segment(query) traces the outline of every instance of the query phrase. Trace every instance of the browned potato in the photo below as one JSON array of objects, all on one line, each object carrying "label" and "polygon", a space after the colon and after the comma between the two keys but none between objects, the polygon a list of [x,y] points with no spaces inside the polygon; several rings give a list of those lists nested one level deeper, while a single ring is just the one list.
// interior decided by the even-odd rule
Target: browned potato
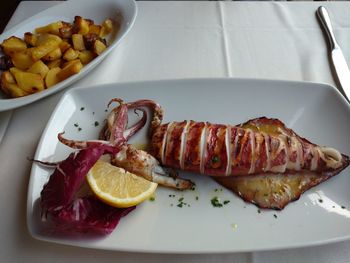
[{"label": "browned potato", "polygon": [[73,34],[72,37],[72,41],[74,49],[79,51],[87,49],[85,47],[83,35],[79,34]]},{"label": "browned potato", "polygon": [[[18,86],[16,84],[16,82],[12,74],[8,71],[4,71],[1,76],[1,88],[8,96],[15,97],[20,97],[19,95],[13,96],[13,92],[11,90],[13,87],[14,86],[17,86],[17,87],[14,87],[14,90],[19,89]],[[24,93],[22,96],[25,95]]]},{"label": "browned potato", "polygon": [[59,38],[48,38],[45,40],[39,45],[35,47],[29,49],[33,60],[36,61],[42,58],[46,55],[48,54],[59,47],[59,45],[62,41],[62,39],[58,37]]},{"label": "browned potato", "polygon": [[28,44],[26,45],[34,46],[36,45],[37,37],[37,36],[29,32],[26,32],[24,35],[24,41]]},{"label": "browned potato", "polygon": [[57,76],[57,75],[61,70],[62,69],[58,67],[54,67],[49,70],[45,78],[45,83],[47,88],[49,88],[54,85],[58,83],[60,80]]},{"label": "browned potato", "polygon": [[27,70],[28,72],[40,74],[44,79],[49,70],[49,68],[43,61],[39,60],[36,62]]},{"label": "browned potato", "polygon": [[56,60],[62,57],[62,53],[60,47],[58,47],[46,55],[42,58],[45,61],[51,61]]},{"label": "browned potato", "polygon": [[57,75],[57,76],[60,80],[61,81],[75,74],[79,73],[83,66],[79,59],[75,61],[73,63],[73,61],[64,67]]},{"label": "browned potato", "polygon": [[63,53],[72,46],[66,41],[62,41],[59,45],[59,49],[60,48],[62,53]]},{"label": "browned potato", "polygon": [[10,97],[14,98],[21,97],[29,95],[30,94],[26,92],[20,88],[19,87],[17,84],[12,84],[6,84],[6,86],[3,86],[1,87],[4,92]]},{"label": "browned potato", "polygon": [[113,28],[113,23],[111,19],[108,19],[103,22],[99,36],[101,37],[105,37],[107,35],[112,32]]},{"label": "browned potato", "polygon": [[69,23],[65,22],[63,22],[63,24],[61,28],[60,27],[59,32],[61,37],[66,39],[71,38],[71,37],[73,33],[73,25]]},{"label": "browned potato", "polygon": [[7,95],[11,96],[10,87],[11,84],[16,84],[16,82],[12,74],[8,71],[4,71],[1,76],[1,88]]},{"label": "browned potato", "polygon": [[89,22],[83,18],[79,16],[75,16],[74,21],[74,33],[77,33],[83,35],[87,34],[89,31]]},{"label": "browned potato", "polygon": [[34,46],[38,46],[43,44],[49,41],[49,40],[52,41],[60,43],[62,42],[62,39],[58,36],[51,34],[46,33],[38,35],[37,36],[36,45]]},{"label": "browned potato", "polygon": [[14,84],[16,83],[15,79],[10,71],[4,71],[1,76],[1,81],[5,83],[10,83]]},{"label": "browned potato", "polygon": [[80,61],[81,62],[79,59],[75,59],[75,60],[68,61],[62,64],[61,68],[63,69],[64,68]]},{"label": "browned potato", "polygon": [[88,50],[84,50],[79,53],[79,58],[82,63],[83,65],[84,63],[84,65],[88,63],[94,59],[95,55],[92,51]]},{"label": "browned potato", "polygon": [[17,52],[13,53],[11,57],[12,62],[14,66],[20,69],[24,70],[29,68],[34,62],[32,59],[30,54],[25,50],[26,51]]},{"label": "browned potato", "polygon": [[10,56],[15,52],[23,51],[27,49],[27,44],[21,39],[14,36],[11,36],[11,37],[3,41],[1,45],[0,45],[2,49],[5,54]]},{"label": "browned potato", "polygon": [[93,49],[96,54],[99,55],[106,49],[106,45],[99,40],[96,40],[94,43]]},{"label": "browned potato", "polygon": [[62,28],[63,24],[62,21],[56,21],[58,22],[54,22],[45,26],[41,27],[35,29],[35,32],[39,34],[48,33],[56,35],[60,35],[59,29]]},{"label": "browned potato", "polygon": [[65,60],[70,61],[75,59],[78,58],[79,54],[79,51],[74,50],[73,48],[69,48],[64,54],[63,57]]},{"label": "browned potato", "polygon": [[89,28],[89,32],[87,33],[96,34],[98,37],[100,34],[100,32],[102,27],[99,25],[94,24],[90,24]]},{"label": "browned potato", "polygon": [[21,71],[22,70],[11,70],[14,68],[11,68],[10,71],[14,76],[18,86],[20,88],[26,92],[30,93],[34,93],[42,90],[45,88],[43,79],[41,75],[39,74]]},{"label": "browned potato", "polygon": [[56,59],[58,60],[51,61],[46,64],[49,68],[50,69],[54,68],[55,67],[61,67],[62,62],[63,64],[63,59]]}]

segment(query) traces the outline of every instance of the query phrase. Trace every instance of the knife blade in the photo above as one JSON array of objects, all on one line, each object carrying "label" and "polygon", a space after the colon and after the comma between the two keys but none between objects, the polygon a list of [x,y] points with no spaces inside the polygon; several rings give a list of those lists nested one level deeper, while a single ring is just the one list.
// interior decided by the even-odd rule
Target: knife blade
[{"label": "knife blade", "polygon": [[336,40],[330,18],[328,12],[326,8],[321,5],[317,10],[317,14],[325,31],[329,41],[330,45],[332,63],[335,70],[336,74],[338,80],[344,95],[346,99],[350,102],[350,73],[349,68],[346,61],[343,53],[337,41]]}]

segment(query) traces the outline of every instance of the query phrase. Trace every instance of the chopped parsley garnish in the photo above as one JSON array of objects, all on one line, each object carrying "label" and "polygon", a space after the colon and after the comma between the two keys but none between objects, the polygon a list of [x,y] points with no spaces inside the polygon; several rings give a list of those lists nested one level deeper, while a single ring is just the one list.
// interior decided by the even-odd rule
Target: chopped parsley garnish
[{"label": "chopped parsley garnish", "polygon": [[99,124],[99,122],[97,121],[96,122],[95,120],[94,125],[96,128]]},{"label": "chopped parsley garnish", "polygon": [[[184,197],[180,197],[178,200],[177,208],[178,207],[182,208],[184,206],[189,206],[187,207],[191,206],[185,202],[184,201]],[[175,195],[174,196],[175,198]]]},{"label": "chopped parsley garnish", "polygon": [[78,131],[81,131],[83,129],[80,127],[79,126]]},{"label": "chopped parsley garnish", "polygon": [[224,200],[223,204],[225,205],[231,202],[229,201],[231,200]]},{"label": "chopped parsley garnish", "polygon": [[155,201],[155,197],[151,196],[153,197],[151,197],[148,199],[152,202]]},{"label": "chopped parsley garnish", "polygon": [[84,107],[82,107],[81,106],[80,111],[82,111],[86,108]]},{"label": "chopped parsley garnish", "polygon": [[275,214],[272,215],[276,218],[277,218],[277,215]]},{"label": "chopped parsley garnish", "polygon": [[74,126],[77,127],[79,126],[78,123],[75,123]]},{"label": "chopped parsley garnish", "polygon": [[341,206],[342,210],[343,209],[347,208],[345,206]]},{"label": "chopped parsley garnish", "polygon": [[217,196],[213,197],[211,200],[211,204],[215,207],[221,207],[224,205],[222,204],[221,204]]}]

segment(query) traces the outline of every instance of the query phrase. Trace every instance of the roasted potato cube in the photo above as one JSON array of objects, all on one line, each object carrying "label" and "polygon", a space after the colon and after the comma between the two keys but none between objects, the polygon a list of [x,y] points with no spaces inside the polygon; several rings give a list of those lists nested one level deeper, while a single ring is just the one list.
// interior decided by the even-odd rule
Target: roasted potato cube
[{"label": "roasted potato cube", "polygon": [[72,46],[66,41],[62,41],[59,45],[59,49],[60,48],[62,53],[63,53]]},{"label": "roasted potato cube", "polygon": [[79,54],[79,51],[72,49],[74,48],[70,48],[64,53],[63,58],[64,59],[68,61],[74,60],[74,59],[78,58]]},{"label": "roasted potato cube", "polygon": [[49,68],[50,69],[54,68],[55,67],[61,67],[61,65],[63,61],[62,59],[56,59],[58,60],[51,61],[46,64]]},{"label": "roasted potato cube", "polygon": [[24,70],[29,68],[34,62],[32,59],[30,54],[26,51],[22,51],[20,52],[16,52],[12,54],[11,59],[14,66],[20,69]]},{"label": "roasted potato cube", "polygon": [[72,36],[72,40],[73,46],[75,50],[80,50],[78,51],[84,50],[86,49],[84,44],[84,40],[83,35],[79,34],[73,34]]},{"label": "roasted potato cube", "polygon": [[27,44],[21,39],[14,36],[11,36],[11,37],[3,41],[1,45],[0,45],[2,49],[5,54],[10,56],[15,52],[23,51],[27,49]]},{"label": "roasted potato cube", "polygon": [[35,46],[37,41],[37,36],[29,32],[26,32],[24,35],[24,41],[28,44],[26,45]]},{"label": "roasted potato cube", "polygon": [[73,33],[73,25],[69,23],[65,22],[63,22],[63,26],[59,29],[59,32],[61,37],[66,39],[71,38],[71,37]]},{"label": "roasted potato cube", "polygon": [[[22,70],[14,70],[13,73],[14,76],[18,86],[20,88],[26,92],[30,93],[34,93],[42,90],[45,88],[43,79],[41,75],[39,74],[21,71]],[[12,73],[11,69],[10,68],[11,73]]]},{"label": "roasted potato cube", "polygon": [[102,37],[104,37],[113,31],[113,21],[110,19],[105,20],[102,24],[102,25],[99,36]]},{"label": "roasted potato cube", "polygon": [[56,35],[58,35],[60,34],[59,30],[63,25],[62,21],[56,21],[58,22],[54,22],[42,27],[37,28],[36,27],[35,32],[39,34],[48,33]]},{"label": "roasted potato cube", "polygon": [[79,16],[75,16],[74,21],[74,33],[76,33],[84,35],[88,33],[89,31],[89,22],[83,18]]},{"label": "roasted potato cube", "polygon": [[35,47],[29,49],[33,60],[36,61],[42,58],[51,52],[59,47],[59,45],[62,41],[62,39],[58,37],[59,38],[49,38],[44,41],[39,45]]},{"label": "roasted potato cube", "polygon": [[5,85],[7,86],[2,86],[2,90],[9,96],[13,98],[21,97],[29,95],[30,94],[20,88],[19,87],[17,84],[12,84],[12,83],[10,84]]},{"label": "roasted potato cube", "polygon": [[16,82],[16,81],[14,77],[10,71],[4,71],[1,75],[1,82],[4,83],[10,83],[15,84]]},{"label": "roasted potato cube", "polygon": [[13,97],[10,91],[10,85],[12,84],[16,85],[16,82],[12,74],[8,71],[4,71],[1,75],[1,89],[9,96]]},{"label": "roasted potato cube", "polygon": [[22,89],[16,84],[9,84],[9,85],[8,89],[11,95],[11,97],[17,98],[15,97],[21,97],[29,95],[30,93],[27,92]]},{"label": "roasted potato cube", "polygon": [[93,60],[95,56],[95,55],[92,51],[88,50],[84,50],[79,53],[79,58],[82,63],[82,64],[86,64]]},{"label": "roasted potato cube", "polygon": [[49,68],[45,63],[40,60],[39,60],[33,64],[27,71],[32,73],[36,73],[41,75],[43,79],[45,77],[49,70]]},{"label": "roasted potato cube", "polygon": [[91,24],[90,24],[89,28],[89,32],[87,33],[91,34],[95,34],[99,36],[100,34],[101,29],[102,27],[101,25]]},{"label": "roasted potato cube", "polygon": [[77,59],[76,59],[74,60],[68,61],[62,64],[61,68],[63,69],[64,68],[81,60]]},{"label": "roasted potato cube", "polygon": [[102,42],[100,40],[96,40],[94,43],[93,50],[97,55],[99,55],[106,49],[106,45]]},{"label": "roasted potato cube", "polygon": [[[4,71],[1,76],[1,88],[8,96],[13,97],[20,97],[24,96],[29,95],[29,93],[23,90],[18,86],[14,77],[13,74],[8,71]],[[19,71],[21,70],[16,70]]]},{"label": "roasted potato cube", "polygon": [[83,66],[79,59],[74,62],[70,63],[63,68],[57,75],[57,77],[61,80],[67,79],[69,77],[75,74],[79,73]]},{"label": "roasted potato cube", "polygon": [[23,71],[15,67],[11,67],[9,70],[12,75],[13,75],[17,72],[23,72]]},{"label": "roasted potato cube", "polygon": [[43,44],[44,43],[48,42],[50,39],[50,41],[54,41],[60,43],[62,42],[62,39],[58,36],[51,34],[45,33],[43,34],[37,35],[37,39],[35,47],[36,46],[38,46]]},{"label": "roasted potato cube", "polygon": [[52,61],[58,59],[62,57],[62,53],[60,47],[58,47],[46,55],[42,58],[45,61]]},{"label": "roasted potato cube", "polygon": [[47,88],[49,88],[59,82],[60,80],[57,76],[57,75],[61,70],[62,69],[58,67],[54,67],[49,70],[45,78],[45,83]]}]

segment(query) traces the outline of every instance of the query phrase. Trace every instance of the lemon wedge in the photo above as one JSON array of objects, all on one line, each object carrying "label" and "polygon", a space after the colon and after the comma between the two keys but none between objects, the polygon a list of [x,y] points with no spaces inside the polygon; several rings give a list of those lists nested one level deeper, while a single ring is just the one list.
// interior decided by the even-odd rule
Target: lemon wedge
[{"label": "lemon wedge", "polygon": [[100,200],[114,207],[123,208],[134,206],[144,201],[148,198],[152,196],[156,189],[158,184],[147,180],[134,174],[128,172],[121,168],[114,166],[107,162],[99,160],[90,170],[87,175],[87,181],[91,189]]}]

